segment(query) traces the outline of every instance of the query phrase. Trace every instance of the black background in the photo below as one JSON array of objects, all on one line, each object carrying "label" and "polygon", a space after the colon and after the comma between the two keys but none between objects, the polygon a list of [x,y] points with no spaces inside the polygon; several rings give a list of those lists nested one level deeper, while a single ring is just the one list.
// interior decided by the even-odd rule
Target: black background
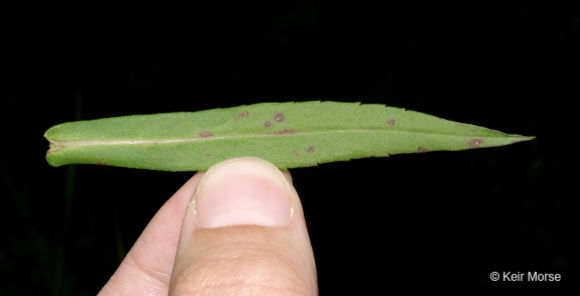
[{"label": "black background", "polygon": [[[571,162],[576,158],[576,109],[571,108],[578,99],[580,16],[578,5],[503,0],[500,4],[451,4],[406,2],[402,4],[340,4],[335,1],[304,0],[291,3],[226,4],[192,7],[67,7],[56,13],[41,10],[12,17],[12,10],[3,10],[0,46],[1,149],[0,168],[1,193],[0,294],[93,295],[101,288],[157,209],[192,175],[94,166],[49,167],[43,158],[48,146],[42,135],[48,127],[66,121],[134,114],[198,110],[270,101],[329,100],[387,104],[513,133],[537,136],[534,141],[498,148],[453,152],[437,152],[341,162],[290,170],[303,203],[317,263],[320,294],[386,294],[402,289],[406,292],[419,289],[444,292],[462,291],[517,292],[529,287],[542,291],[578,287],[577,248],[572,245],[579,233],[574,225],[577,174]],[[558,283],[506,283],[489,281],[491,271],[558,272],[564,280]]]}]

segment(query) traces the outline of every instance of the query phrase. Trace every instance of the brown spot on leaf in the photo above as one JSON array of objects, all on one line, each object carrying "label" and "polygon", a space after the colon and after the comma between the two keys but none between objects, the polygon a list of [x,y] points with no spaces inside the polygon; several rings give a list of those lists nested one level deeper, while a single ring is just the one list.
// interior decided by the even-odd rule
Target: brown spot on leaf
[{"label": "brown spot on leaf", "polygon": [[237,115],[235,118],[237,120],[241,119],[248,116],[249,115],[249,111],[244,111],[246,112],[243,112]]},{"label": "brown spot on leaf", "polygon": [[475,138],[477,139],[473,139],[468,142],[467,143],[470,148],[476,148],[480,146],[483,141],[483,139]]},{"label": "brown spot on leaf", "polygon": [[420,146],[419,148],[418,146],[417,152],[421,153],[428,152],[428,150],[424,147]]},{"label": "brown spot on leaf", "polygon": [[284,121],[284,114],[282,113],[278,113],[273,116],[275,117],[273,117],[276,122],[280,122]]},{"label": "brown spot on leaf", "polygon": [[306,151],[306,152],[310,154],[315,152],[315,147],[313,146],[309,146]]},{"label": "brown spot on leaf", "polygon": [[264,124],[265,127],[271,127],[272,125],[273,124],[269,121],[265,121]]},{"label": "brown spot on leaf", "polygon": [[213,136],[213,132],[205,130],[206,131],[203,131],[198,133],[200,137],[204,138],[208,137],[212,137]]},{"label": "brown spot on leaf", "polygon": [[296,133],[296,131],[291,129],[283,129],[285,130],[280,130],[271,132],[268,134],[280,135],[287,134],[291,134]]},{"label": "brown spot on leaf", "polygon": [[109,165],[101,161],[99,161],[95,164],[97,165],[102,166],[109,166]]},{"label": "brown spot on leaf", "polygon": [[394,126],[396,123],[397,122],[393,119],[391,119],[386,122],[386,123],[391,126]]}]

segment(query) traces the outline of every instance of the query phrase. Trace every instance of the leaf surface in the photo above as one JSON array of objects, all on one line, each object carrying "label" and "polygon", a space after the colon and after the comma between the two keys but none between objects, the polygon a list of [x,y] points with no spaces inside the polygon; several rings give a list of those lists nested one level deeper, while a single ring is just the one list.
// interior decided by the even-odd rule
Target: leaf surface
[{"label": "leaf surface", "polygon": [[249,156],[259,157],[271,162],[280,168],[306,167],[328,162],[368,157],[382,157],[394,154],[424,152],[442,150],[459,150],[497,146],[528,140],[533,138],[517,135],[511,135],[477,126],[450,121],[421,113],[382,105],[351,103],[310,101],[312,102],[265,103],[205,111],[126,116],[59,124],[46,131],[45,136],[51,144],[46,157],[48,162],[54,166],[78,163],[83,164],[95,164],[169,171],[185,171],[206,170],[217,162],[234,157]]}]

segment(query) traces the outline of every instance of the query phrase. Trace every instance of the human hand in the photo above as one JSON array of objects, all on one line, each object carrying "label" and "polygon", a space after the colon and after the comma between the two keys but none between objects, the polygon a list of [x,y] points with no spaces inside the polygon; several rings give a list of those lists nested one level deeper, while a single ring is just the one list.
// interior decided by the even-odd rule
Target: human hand
[{"label": "human hand", "polygon": [[163,205],[144,230],[115,273],[98,295],[297,295],[317,295],[316,272],[312,250],[299,197],[291,184],[290,174],[281,171],[268,162],[255,158],[237,158],[218,163],[203,174],[198,172]]}]

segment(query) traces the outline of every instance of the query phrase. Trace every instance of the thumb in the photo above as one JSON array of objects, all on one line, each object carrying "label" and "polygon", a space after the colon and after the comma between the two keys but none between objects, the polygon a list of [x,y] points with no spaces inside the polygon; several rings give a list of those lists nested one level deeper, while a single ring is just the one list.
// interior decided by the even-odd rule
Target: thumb
[{"label": "thumb", "polygon": [[317,295],[316,272],[313,255],[299,198],[293,187],[281,171],[269,162],[256,158],[236,158],[219,163],[210,168],[203,176],[191,201],[186,210],[170,284],[170,295],[247,295]]}]

